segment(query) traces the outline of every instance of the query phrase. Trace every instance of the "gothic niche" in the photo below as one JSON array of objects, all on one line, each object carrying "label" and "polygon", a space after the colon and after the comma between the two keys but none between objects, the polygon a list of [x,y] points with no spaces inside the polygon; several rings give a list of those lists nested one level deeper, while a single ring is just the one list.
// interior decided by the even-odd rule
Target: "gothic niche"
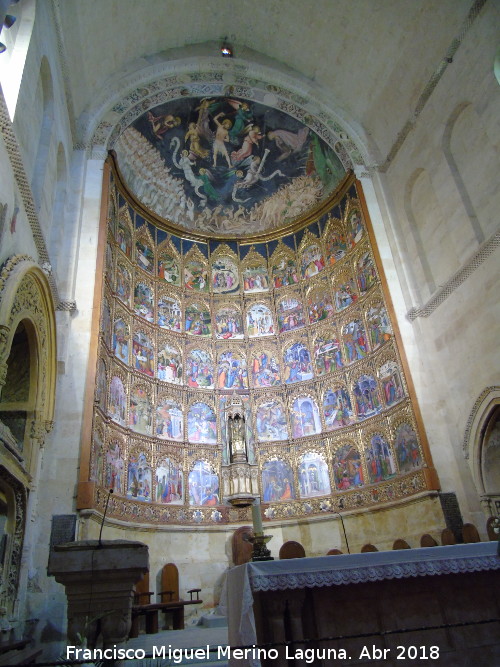
[{"label": "gothic niche", "polygon": [[223,490],[224,500],[237,507],[245,507],[251,505],[255,497],[259,495],[258,486],[258,466],[250,462],[254,457],[250,457],[248,431],[246,424],[245,410],[242,399],[235,394],[225,402],[224,417],[227,455],[224,459],[228,462],[223,466]]}]

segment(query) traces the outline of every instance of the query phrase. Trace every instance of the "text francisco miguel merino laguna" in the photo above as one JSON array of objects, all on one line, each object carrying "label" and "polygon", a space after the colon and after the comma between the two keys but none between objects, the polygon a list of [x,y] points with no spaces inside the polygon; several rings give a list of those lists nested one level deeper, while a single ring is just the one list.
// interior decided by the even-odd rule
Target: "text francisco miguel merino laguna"
[{"label": "text francisco miguel merino laguna", "polygon": [[[277,648],[260,648],[254,645],[251,647],[239,648],[222,645],[210,648],[210,646],[194,648],[174,648],[170,645],[166,646],[152,646],[152,655],[147,655],[145,649],[120,647],[115,645],[104,649],[91,649],[72,646],[66,646],[66,659],[89,660],[106,660],[137,659],[141,660],[147,657],[167,659],[176,664],[186,661],[195,660],[210,659],[210,653],[216,653],[218,659],[249,660],[278,660],[278,652]],[[302,660],[309,664],[318,659],[339,659],[344,660],[348,658],[345,649],[303,649],[286,646],[286,659],[295,659]],[[365,649],[366,653],[360,657],[372,657],[369,649]]]}]

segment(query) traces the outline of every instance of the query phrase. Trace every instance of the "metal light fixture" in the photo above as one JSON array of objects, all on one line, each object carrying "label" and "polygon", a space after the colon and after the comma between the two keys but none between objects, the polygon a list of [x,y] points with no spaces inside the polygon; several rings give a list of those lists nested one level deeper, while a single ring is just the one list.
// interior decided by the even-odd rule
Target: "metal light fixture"
[{"label": "metal light fixture", "polygon": [[224,57],[229,58],[233,57],[233,50],[231,45],[227,42],[227,38],[224,38],[221,44],[220,48],[220,52],[223,58]]}]

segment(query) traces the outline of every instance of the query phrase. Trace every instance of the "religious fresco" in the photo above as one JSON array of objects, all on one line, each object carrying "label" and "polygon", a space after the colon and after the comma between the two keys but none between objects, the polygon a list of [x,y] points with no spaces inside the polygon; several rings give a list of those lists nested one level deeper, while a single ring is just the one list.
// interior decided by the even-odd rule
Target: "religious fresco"
[{"label": "religious fresco", "polygon": [[185,330],[187,334],[206,337],[211,335],[211,319],[209,307],[202,302],[193,302],[186,306],[185,313]]},{"label": "religious fresco", "polygon": [[201,402],[195,402],[189,409],[187,422],[188,426],[188,441],[192,443],[216,444],[217,440],[217,422],[214,410],[208,404]]},{"label": "religious fresco", "polygon": [[156,469],[156,502],[166,504],[178,505],[183,503],[184,491],[184,478],[182,469],[177,462],[166,456],[164,459],[160,461]]},{"label": "religious fresco", "polygon": [[303,305],[299,298],[293,295],[278,300],[276,306],[278,322],[278,328],[280,333],[296,330],[305,326],[305,318]]},{"label": "religious fresco", "polygon": [[317,274],[325,268],[325,260],[321,249],[318,243],[312,243],[303,250],[301,254],[301,274],[303,278],[309,278]]},{"label": "religious fresco", "polygon": [[348,391],[344,385],[338,385],[331,389],[326,390],[323,399],[323,411],[327,430],[334,430],[346,426],[348,426],[356,421]]},{"label": "religious fresco", "polygon": [[326,333],[317,336],[314,340],[314,363],[316,375],[321,376],[342,368],[343,364],[341,346],[338,340],[332,333],[330,336]]},{"label": "religious fresco", "polygon": [[258,442],[266,442],[285,440],[288,438],[288,434],[287,421],[283,407],[278,401],[272,399],[261,402],[257,407],[256,414],[256,429]]},{"label": "religious fresco", "polygon": [[235,262],[232,258],[220,255],[216,259],[212,261],[212,290],[215,294],[230,293],[238,291],[239,287],[239,273],[238,268]]},{"label": "religious fresco", "polygon": [[133,335],[132,346],[133,365],[135,369],[151,377],[154,377],[154,349],[153,344],[148,335],[141,331],[135,331]]},{"label": "religious fresco", "polygon": [[337,262],[344,257],[347,251],[347,244],[345,235],[340,226],[331,226],[325,240],[326,262],[328,266],[332,266]]},{"label": "religious fresco", "polygon": [[290,222],[324,200],[345,176],[345,169],[335,151],[307,126],[280,110],[257,102],[231,97],[188,98],[183,97],[150,109],[132,123],[115,145],[122,173],[137,198],[161,217],[169,219],[186,229],[208,234],[215,233],[237,236],[246,234],[248,221],[252,221],[254,231],[261,233]]},{"label": "religious fresco", "polygon": [[188,477],[189,501],[189,505],[208,506],[220,505],[219,492],[219,477],[208,463],[200,460],[195,463]]},{"label": "religious fresco", "polygon": [[362,420],[372,416],[378,413],[382,410],[382,405],[380,401],[376,380],[370,375],[361,375],[353,386],[353,391],[356,408],[356,412],[358,420]]},{"label": "religious fresco", "polygon": [[129,425],[131,429],[139,433],[152,435],[152,414],[153,410],[151,400],[146,390],[140,386],[134,386],[131,390],[130,396]]},{"label": "religious fresco", "polygon": [[242,339],[244,336],[242,315],[239,309],[232,306],[226,306],[217,310],[215,314],[215,333],[217,339]]},{"label": "religious fresco", "polygon": [[209,290],[208,271],[205,262],[194,259],[186,261],[184,265],[184,285],[186,289],[202,292],[208,292]]},{"label": "religious fresco", "polygon": [[214,365],[211,353],[203,349],[191,349],[186,356],[186,382],[189,387],[210,389],[214,387],[215,378]]},{"label": "religious fresco", "polygon": [[124,460],[123,460],[119,443],[116,441],[111,441],[106,452],[105,473],[105,486],[108,490],[113,489],[114,492],[120,493],[122,492],[123,478],[125,466]]},{"label": "religious fresco", "polygon": [[372,287],[376,284],[377,279],[375,267],[370,253],[367,251],[361,255],[356,264],[356,277],[360,295],[364,294]]},{"label": "religious fresco", "polygon": [[382,303],[377,303],[369,308],[366,314],[368,332],[371,349],[374,351],[379,348],[382,344],[390,340],[393,334],[388,315],[386,309]]},{"label": "religious fresco", "polygon": [[141,268],[149,273],[154,274],[155,267],[154,262],[154,254],[152,248],[142,239],[137,239],[135,245],[135,257],[137,265]]},{"label": "religious fresco", "polygon": [[129,270],[122,264],[118,261],[116,271],[116,296],[128,307],[130,306],[131,292],[131,275]]},{"label": "religious fresco", "polygon": [[130,228],[123,218],[119,218],[118,227],[116,239],[119,247],[126,256],[130,259],[132,255],[132,233]]},{"label": "religious fresco", "polygon": [[335,282],[334,289],[334,299],[336,312],[340,312],[357,301],[358,298],[357,289],[356,290],[354,279],[344,274],[339,276],[339,280]]},{"label": "religious fresco", "polygon": [[290,413],[291,417],[292,437],[296,438],[303,437],[320,433],[322,429],[320,416],[318,407],[315,400],[306,395],[297,397],[293,402]]},{"label": "religious fresco", "polygon": [[328,290],[328,286],[326,283],[317,286],[308,292],[307,299],[307,303],[309,322],[311,324],[327,319],[333,314],[334,310],[331,297]]},{"label": "religious fresco", "polygon": [[347,323],[342,330],[342,334],[346,363],[350,364],[357,360],[365,358],[368,353],[367,341],[363,323],[358,318]]},{"label": "religious fresco", "polygon": [[136,284],[134,291],[134,308],[135,314],[142,317],[151,323],[154,321],[154,302],[153,289],[149,286],[140,282]]},{"label": "religious fresco", "polygon": [[228,350],[219,355],[217,379],[217,385],[219,389],[248,389],[248,377],[245,358],[237,354],[232,351]]},{"label": "religious fresco", "polygon": [[[116,239],[110,238],[111,273],[104,279],[94,402],[94,422],[90,469],[99,487],[114,485],[117,495],[112,512],[129,500],[144,500],[119,518],[156,523],[229,523],[234,512],[219,495],[218,483],[231,459],[226,411],[235,397],[242,402],[245,416],[245,450],[259,477],[268,469],[264,489],[274,505],[265,509],[267,518],[287,518],[358,507],[410,495],[426,487],[421,468],[425,465],[402,365],[368,235],[363,223],[360,205],[351,188],[343,201],[303,229],[251,245],[219,237],[206,243],[176,236],[173,229],[155,229],[155,222],[125,206],[116,214]],[[184,490],[183,467],[207,478]],[[190,512],[162,512],[162,504],[195,505]],[[384,482],[384,491],[364,490],[364,485]],[[192,212],[186,201],[181,213],[188,221]],[[404,481],[390,482],[396,474],[405,476]],[[383,409],[390,409],[386,420],[379,416]],[[220,505],[206,512],[202,505]],[[221,169],[224,158],[219,152],[217,160]],[[147,190],[152,193],[157,185],[152,181]],[[139,227],[134,236],[132,219]]]},{"label": "religious fresco", "polygon": [[374,434],[370,440],[370,444],[366,448],[365,453],[368,473],[370,483],[376,483],[391,478],[396,474],[394,459],[389,445],[385,439],[381,434]]},{"label": "religious fresco", "polygon": [[249,338],[273,335],[275,333],[274,330],[273,318],[271,310],[268,306],[262,303],[256,303],[248,308],[246,315],[246,325]]},{"label": "religious fresco", "polygon": [[364,477],[361,456],[358,450],[351,442],[338,448],[335,452],[333,458],[333,470],[335,485],[338,491],[343,491],[364,486]]},{"label": "religious fresco", "polygon": [[170,251],[166,250],[158,254],[157,265],[157,271],[158,277],[168,283],[175,285],[180,285],[180,268],[176,256]]},{"label": "religious fresco", "polygon": [[347,238],[349,246],[354,247],[363,237],[365,230],[361,209],[356,205],[351,205],[346,216]]},{"label": "religious fresco", "polygon": [[105,484],[105,480],[103,479],[104,459],[104,438],[100,427],[96,427],[93,432],[93,443],[90,473],[90,480],[95,482],[98,484]]},{"label": "religious fresco", "polygon": [[126,364],[128,364],[128,344],[129,328],[122,318],[115,320],[113,331],[113,350],[116,357]]},{"label": "religious fresco", "polygon": [[108,276],[111,276],[113,272],[113,252],[110,244],[108,243],[107,242],[106,249],[106,254],[105,258],[106,266],[106,271]]},{"label": "religious fresco", "polygon": [[394,446],[398,466],[400,473],[407,473],[421,467],[422,461],[416,432],[410,424],[403,422],[397,427],[395,435]]},{"label": "religious fresco", "polygon": [[263,264],[258,264],[256,265],[248,266],[243,271],[242,275],[244,292],[249,293],[263,292],[269,290],[269,279],[266,266]]},{"label": "religious fresco", "polygon": [[105,297],[103,300],[102,317],[102,325],[103,339],[106,345],[110,345],[111,331],[111,311],[110,306],[108,301]]},{"label": "religious fresco", "polygon": [[108,414],[112,420],[121,425],[126,426],[126,406],[127,398],[124,386],[121,378],[117,376],[113,376],[110,383],[109,403],[108,408]]},{"label": "religious fresco", "polygon": [[161,328],[179,332],[181,331],[182,315],[181,305],[178,299],[165,295],[160,295],[158,300],[157,309],[157,323]]},{"label": "religious fresco", "polygon": [[281,380],[278,362],[276,356],[267,350],[263,349],[254,349],[249,357],[250,367],[251,383],[253,388],[261,388],[281,385]]},{"label": "religious fresco", "polygon": [[296,342],[286,349],[283,356],[283,376],[285,383],[289,384],[300,381],[312,379],[313,374],[311,358],[309,350],[303,342]]},{"label": "religious fresco", "polygon": [[158,399],[156,406],[156,434],[159,438],[179,441],[183,441],[183,418],[182,405],[177,401],[163,397]]},{"label": "religious fresco", "polygon": [[146,455],[142,452],[137,457],[133,454],[129,455],[127,481],[127,496],[138,500],[151,501],[152,485],[152,470],[147,461]]},{"label": "religious fresco", "polygon": [[183,370],[182,363],[182,355],[178,348],[170,344],[166,343],[158,350],[157,375],[158,379],[165,382],[169,382],[173,384],[182,384],[182,374]]},{"label": "religious fresco", "polygon": [[331,491],[328,467],[322,455],[315,452],[307,452],[300,457],[298,464],[299,493],[301,498],[310,498],[330,494]]},{"label": "religious fresco", "polygon": [[106,369],[106,365],[103,359],[99,359],[98,364],[98,370],[96,376],[96,386],[95,399],[100,408],[104,411],[106,407],[106,390],[107,380]]},{"label": "religious fresco", "polygon": [[389,407],[401,400],[404,396],[404,390],[401,379],[401,375],[398,364],[392,360],[382,365],[379,370],[379,376],[381,381],[384,400],[387,407]]},{"label": "religious fresco", "polygon": [[295,499],[295,492],[293,480],[294,476],[291,467],[287,462],[280,459],[274,459],[264,463],[262,467],[262,484],[263,494],[262,498],[263,502],[287,501]]},{"label": "religious fresco", "polygon": [[297,284],[299,281],[297,265],[295,259],[288,255],[284,255],[276,259],[276,262],[272,264],[272,273],[274,285],[275,288],[279,288]]}]

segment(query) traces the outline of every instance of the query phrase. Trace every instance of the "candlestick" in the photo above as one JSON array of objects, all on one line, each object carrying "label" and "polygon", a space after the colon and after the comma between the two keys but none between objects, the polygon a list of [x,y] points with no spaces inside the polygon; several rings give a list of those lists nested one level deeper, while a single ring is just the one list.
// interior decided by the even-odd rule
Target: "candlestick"
[{"label": "candlestick", "polygon": [[255,535],[263,535],[263,527],[261,514],[260,507],[260,498],[256,498],[252,506],[252,517],[254,532]]}]

